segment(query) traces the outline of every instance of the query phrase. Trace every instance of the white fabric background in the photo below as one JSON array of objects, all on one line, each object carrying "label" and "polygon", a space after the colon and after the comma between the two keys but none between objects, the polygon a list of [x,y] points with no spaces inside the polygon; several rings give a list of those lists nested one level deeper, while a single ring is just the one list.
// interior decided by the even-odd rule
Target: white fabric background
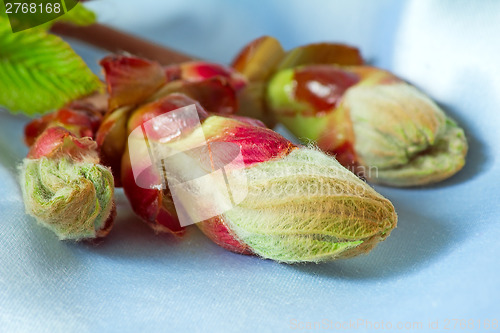
[{"label": "white fabric background", "polygon": [[[500,319],[499,221],[500,217],[499,107],[500,75],[500,1],[417,0],[347,1],[294,0],[256,1],[204,0],[162,1],[102,0],[88,4],[99,12],[101,21],[200,57],[225,63],[248,41],[263,34],[269,34],[279,38],[287,48],[315,41],[340,41],[359,46],[365,57],[375,64],[391,70],[430,94],[466,129],[471,144],[466,168],[452,179],[431,187],[412,189],[376,188],[393,202],[399,215],[399,225],[389,238],[368,256],[320,265],[285,265],[230,253],[211,243],[194,227],[182,241],[166,235],[157,236],[134,217],[123,195],[118,193],[119,216],[111,235],[100,245],[64,243],[25,215],[15,177],[17,164],[27,152],[22,142],[23,117],[0,112],[0,330],[10,332],[68,332],[204,331],[278,332],[290,330],[292,319],[304,322],[328,320],[341,322],[362,319],[393,324],[422,321],[424,329],[399,331],[429,331],[427,322],[454,318],[477,321]],[[97,70],[96,62],[104,53],[75,45],[86,61]],[[346,331],[362,332],[375,330],[352,327]]]}]

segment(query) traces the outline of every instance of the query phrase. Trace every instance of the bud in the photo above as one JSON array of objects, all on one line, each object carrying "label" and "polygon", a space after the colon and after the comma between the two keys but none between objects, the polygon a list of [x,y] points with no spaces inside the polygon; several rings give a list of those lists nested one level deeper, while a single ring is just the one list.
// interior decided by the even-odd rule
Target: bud
[{"label": "bud", "polygon": [[127,107],[120,107],[107,114],[104,118],[96,134],[96,142],[99,148],[100,159],[103,164],[111,168],[115,182],[115,186],[121,186],[121,160],[125,150],[127,133],[127,121],[131,110]]},{"label": "bud", "polygon": [[89,137],[85,137],[79,138],[75,136],[69,131],[61,127],[50,127],[45,130],[38,137],[29,150],[27,157],[31,159],[37,159],[43,157],[47,157],[52,159],[56,159],[67,156],[79,161],[85,160],[94,163],[98,163],[97,146],[95,142]]},{"label": "bud", "polygon": [[[205,183],[205,187],[190,183],[181,197],[177,197],[181,207],[176,203],[177,213],[186,214],[208,237],[221,246],[237,253],[254,254],[265,258],[288,263],[313,261],[317,262],[349,257],[368,252],[379,242],[385,239],[396,225],[397,217],[392,204],[332,158],[317,150],[296,146],[277,133],[264,127],[258,122],[241,117],[236,118],[205,114],[199,111],[201,128],[187,124],[187,135],[181,136],[175,122],[167,117],[147,125],[144,120],[153,118],[176,106],[187,105],[193,102],[179,94],[173,94],[141,108],[129,124],[140,125],[148,134],[148,146],[156,145],[154,151],[161,152],[162,145],[183,153],[182,161],[168,159],[169,185],[174,184],[185,176],[211,174],[223,167],[226,181]],[[136,200],[144,218],[147,212],[158,211],[156,203],[164,200],[153,200],[154,209],[145,209],[144,200],[146,193],[154,192],[163,198],[169,190],[161,191],[157,188],[141,189],[124,187],[133,205]],[[244,163],[232,163],[229,149],[216,150],[219,144],[233,144],[238,147]],[[160,175],[147,168],[139,166],[142,184],[146,178],[154,184],[161,184]],[[240,199],[227,209],[221,210],[220,198],[228,191]],[[203,220],[197,219],[204,214],[194,207],[201,207],[210,212],[218,212]],[[140,163],[148,153],[134,150],[133,155]],[[193,194],[211,193],[201,201],[193,203]],[[203,145],[209,149],[192,149]]]},{"label": "bud", "polygon": [[[199,224],[202,231],[219,245],[236,252],[257,254],[262,257],[288,263],[303,262],[318,262],[351,257],[368,252],[388,237],[392,229],[396,227],[397,217],[392,204],[332,158],[319,151],[307,148],[297,148],[284,157],[246,167],[245,171],[248,181],[248,194],[244,201],[222,215]],[[233,187],[232,191],[238,191],[237,187]]]},{"label": "bud", "polygon": [[313,43],[297,47],[287,52],[276,68],[277,71],[290,68],[294,68],[298,66],[322,64],[346,66],[356,66],[364,64],[359,49],[348,45],[333,43]]},{"label": "bud", "polygon": [[[159,63],[136,57],[120,55],[112,55],[104,58],[99,62],[103,68],[106,78],[107,88],[109,96],[108,105],[109,110],[114,110],[122,106],[135,104],[146,99],[166,83],[166,76],[163,68]],[[140,83],[140,89],[137,88]]]},{"label": "bud", "polygon": [[148,101],[153,101],[159,98],[164,97],[172,93],[181,93],[195,100],[200,104],[208,111],[214,113],[227,115],[236,113],[238,109],[238,101],[236,95],[236,91],[228,78],[221,76],[214,76],[200,81],[192,80],[178,80],[172,81],[163,86],[160,90],[151,97]]},{"label": "bud", "polygon": [[[316,143],[321,149],[336,156],[343,165],[359,172],[370,181],[395,186],[409,186],[429,184],[449,177],[459,171],[465,163],[467,144],[463,131],[430,99],[414,87],[404,82],[388,72],[370,67],[340,67],[329,65],[312,65],[279,71],[270,81],[267,92],[268,105],[277,119],[299,138]],[[367,173],[366,169],[376,171]]]},{"label": "bud", "polygon": [[243,116],[257,118],[262,120],[270,127],[274,126],[276,122],[266,108],[265,101],[265,94],[267,81],[274,71],[277,65],[285,55],[285,51],[278,40],[269,36],[263,36],[247,44],[234,59],[232,63],[232,67],[247,78],[248,82],[246,86],[240,91],[238,96],[239,102],[239,108],[238,113]]},{"label": "bud", "polygon": [[20,168],[20,181],[26,212],[34,217],[39,223],[55,232],[60,239],[80,240],[107,236],[111,228],[116,212],[113,200],[114,185],[112,173],[109,169],[100,164],[97,143],[92,139],[101,121],[105,106],[100,95],[96,95],[84,99],[72,102],[68,107],[31,122],[25,127],[25,141],[30,147],[29,153]]},{"label": "bud", "polygon": [[327,43],[320,43],[304,45],[285,52],[278,40],[269,36],[263,36],[247,44],[234,59],[232,65],[236,70],[244,75],[248,79],[248,84],[241,91],[238,96],[240,103],[239,114],[260,119],[266,123],[271,128],[277,123],[273,113],[268,110],[265,101],[267,83],[273,73],[285,69],[307,64],[361,65],[363,62],[359,50],[353,47],[341,44]]},{"label": "bud", "polygon": [[225,78],[236,92],[241,89],[246,85],[246,78],[230,67],[224,66],[219,64],[203,61],[190,61],[179,64],[167,66],[165,69],[166,77],[169,82],[174,81],[199,82],[216,77]]},{"label": "bud", "polygon": [[354,146],[358,159],[358,163],[365,166],[377,166],[377,173],[368,178],[373,182],[395,186],[408,186],[423,185],[440,181],[452,176],[464,166],[468,146],[464,132],[430,99],[414,87],[402,82],[390,84],[379,84],[372,86],[359,85],[350,89],[345,95],[343,107],[348,110],[351,118],[355,140]]},{"label": "bud", "polygon": [[27,146],[31,147],[39,136],[47,129],[51,127],[63,127],[79,137],[88,137],[93,138],[95,133],[102,122],[102,117],[105,112],[107,107],[106,96],[101,94],[94,94],[89,96],[73,101],[66,107],[33,120],[25,126],[24,136],[25,142]]},{"label": "bud", "polygon": [[[143,135],[136,137],[130,134],[137,128],[143,127],[149,120],[190,104],[196,104],[201,120],[207,117],[206,111],[193,100],[184,95],[178,94],[170,94],[153,102],[145,104],[134,110],[128,121],[127,131],[129,135],[127,147],[123,156],[121,166],[121,180],[124,191],[130,202],[134,212],[156,232],[170,232],[177,235],[183,235],[184,229],[179,223],[171,193],[165,188],[157,185],[163,183],[162,174],[154,165],[149,165],[149,151],[145,145],[137,145],[141,148],[130,152],[129,145],[135,141],[144,141]],[[176,123],[163,122],[155,125],[153,134],[147,140],[158,140],[175,136],[180,131]],[[141,163],[141,176],[142,182],[152,186],[139,186],[132,168],[131,158],[135,159],[136,163]]]},{"label": "bud", "polygon": [[114,215],[113,192],[113,176],[107,168],[92,162],[81,161],[77,162],[67,157],[56,159],[42,157],[38,159],[24,159],[21,169],[21,185],[26,211],[35,218],[37,222],[50,229],[62,240],[69,239],[78,240],[105,236],[111,227]]}]

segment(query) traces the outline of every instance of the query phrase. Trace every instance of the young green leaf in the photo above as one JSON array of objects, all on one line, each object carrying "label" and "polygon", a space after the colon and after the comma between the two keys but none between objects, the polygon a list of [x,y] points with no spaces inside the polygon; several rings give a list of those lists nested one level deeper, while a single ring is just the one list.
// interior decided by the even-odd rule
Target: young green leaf
[{"label": "young green leaf", "polygon": [[62,106],[70,100],[89,94],[101,86],[99,79],[93,74],[82,59],[72,50],[70,46],[57,36],[51,35],[39,29],[33,29],[16,33],[12,33],[4,18],[0,17],[0,105],[4,106],[13,112],[20,111],[28,115],[43,113]]}]

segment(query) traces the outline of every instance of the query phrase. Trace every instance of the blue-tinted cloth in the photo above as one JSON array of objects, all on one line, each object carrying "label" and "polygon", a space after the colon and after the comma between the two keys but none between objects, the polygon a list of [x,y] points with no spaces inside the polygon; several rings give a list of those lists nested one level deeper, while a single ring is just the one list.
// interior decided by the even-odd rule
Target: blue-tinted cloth
[{"label": "blue-tinted cloth", "polygon": [[[192,226],[183,241],[167,235],[156,235],[133,215],[123,193],[118,193],[118,219],[109,237],[99,245],[61,242],[49,231],[35,224],[33,219],[25,215],[16,177],[16,166],[27,152],[22,143],[22,133],[26,118],[0,111],[0,330],[7,332],[284,332],[309,326],[359,332],[379,331],[390,324],[394,331],[431,331],[428,324],[453,327],[453,319],[465,320],[471,332],[500,317],[500,244],[499,240],[500,202],[500,129],[500,1],[426,0],[382,0],[378,1],[292,0],[261,1],[251,0],[179,0],[161,1],[104,0],[88,3],[98,12],[101,21],[199,57],[226,63],[248,41],[265,33],[281,39],[286,48],[317,41],[339,41],[358,46],[371,63],[391,70],[429,94],[465,128],[471,146],[466,167],[456,176],[435,186],[410,189],[376,188],[393,201],[399,216],[398,228],[368,256],[325,264],[287,265],[231,253],[213,244]],[[94,70],[98,70],[96,62],[105,53],[77,44],[72,44]]]}]

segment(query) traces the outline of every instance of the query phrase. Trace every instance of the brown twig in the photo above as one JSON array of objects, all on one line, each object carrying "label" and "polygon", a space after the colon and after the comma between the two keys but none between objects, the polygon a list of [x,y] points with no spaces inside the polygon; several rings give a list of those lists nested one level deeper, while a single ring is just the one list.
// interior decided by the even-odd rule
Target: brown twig
[{"label": "brown twig", "polygon": [[139,56],[158,61],[163,65],[168,65],[193,60],[195,58],[182,53],[129,34],[101,24],[95,24],[88,26],[80,27],[65,23],[58,22],[50,29],[55,33],[65,37],[73,38],[87,43],[102,49],[115,53],[124,51]]}]

